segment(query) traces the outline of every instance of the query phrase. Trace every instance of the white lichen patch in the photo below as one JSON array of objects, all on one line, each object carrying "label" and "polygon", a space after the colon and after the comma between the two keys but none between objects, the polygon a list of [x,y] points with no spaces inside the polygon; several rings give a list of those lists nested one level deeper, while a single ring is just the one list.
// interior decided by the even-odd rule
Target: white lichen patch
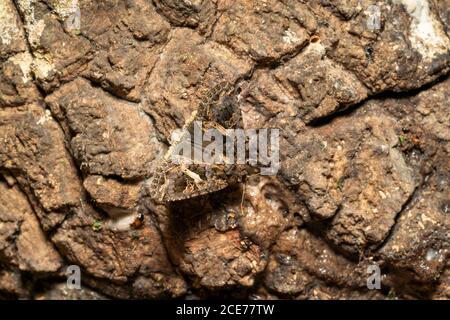
[{"label": "white lichen patch", "polygon": [[286,29],[282,38],[285,43],[290,44],[298,43],[299,39],[296,34],[292,30],[288,29],[287,31]]},{"label": "white lichen patch", "polygon": [[316,42],[314,43],[310,43],[308,47],[305,49],[305,53],[303,54],[317,54],[319,58],[325,56],[326,50],[325,46],[321,43],[320,42]]},{"label": "white lichen patch", "polygon": [[55,2],[54,7],[55,12],[64,23],[64,26],[67,31],[75,30],[79,30],[81,27],[81,17],[79,4],[78,0],[61,0]]},{"label": "white lichen patch", "polygon": [[17,4],[24,18],[26,32],[27,34],[28,40],[32,48],[35,49],[39,47],[40,41],[41,36],[45,28],[45,22],[43,19],[37,20],[35,18],[35,12],[34,7],[36,0],[18,0]]},{"label": "white lichen patch", "polygon": [[31,77],[31,68],[33,61],[31,54],[27,52],[25,52],[17,54],[9,59],[9,61],[20,67],[21,70],[23,75],[22,80],[24,84],[28,83],[32,78]]},{"label": "white lichen patch", "polygon": [[40,20],[36,22],[27,26],[28,34],[28,39],[32,48],[37,48],[39,47],[41,35],[43,34],[45,28],[45,24],[44,20]]},{"label": "white lichen patch", "polygon": [[414,48],[422,55],[425,60],[430,60],[438,54],[446,53],[450,48],[450,41],[445,33],[442,25],[430,11],[430,7],[427,0],[394,0],[398,3],[402,4],[412,19],[410,30],[410,41]]},{"label": "white lichen patch", "polygon": [[38,52],[35,52],[35,58],[32,65],[32,71],[35,76],[36,79],[40,80],[44,80],[54,73],[55,69],[55,67],[48,56],[49,55],[43,55]]},{"label": "white lichen patch", "polygon": [[20,33],[20,29],[17,22],[18,22],[17,17],[15,10],[10,1],[4,0],[0,0],[0,37],[2,45],[9,45],[13,39],[17,38]]},{"label": "white lichen patch", "polygon": [[25,22],[26,26],[31,25],[35,22],[34,15],[34,6],[35,0],[17,0],[17,4],[24,17]]},{"label": "white lichen patch", "polygon": [[37,125],[42,125],[51,120],[52,120],[52,116],[50,111],[49,110],[45,110],[45,111],[44,115],[39,118],[37,122]]},{"label": "white lichen patch", "polygon": [[[55,68],[52,62],[52,58],[50,54],[43,54],[40,50],[40,39],[46,27],[45,20],[42,16],[36,19],[35,14],[35,8],[36,0],[17,0],[17,6],[24,19],[25,28],[29,44],[30,44],[33,54],[33,60],[31,64],[31,71],[37,80],[46,80],[50,76],[54,74]],[[21,66],[25,67],[25,61]],[[27,70],[26,68],[21,70]],[[28,59],[26,63],[28,63]]]},{"label": "white lichen patch", "polygon": [[76,13],[79,9],[79,5],[78,0],[59,0],[61,1],[56,1],[54,5],[54,9],[57,14],[60,18],[64,20],[66,18]]}]

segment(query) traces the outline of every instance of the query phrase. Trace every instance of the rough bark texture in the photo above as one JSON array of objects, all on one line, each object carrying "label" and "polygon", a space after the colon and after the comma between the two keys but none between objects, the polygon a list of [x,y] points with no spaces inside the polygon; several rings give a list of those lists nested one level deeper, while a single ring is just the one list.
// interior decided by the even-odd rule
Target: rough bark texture
[{"label": "rough bark texture", "polygon": [[[319,299],[450,299],[450,78],[450,0],[358,0],[194,0],[0,0],[0,298],[44,299],[163,298],[205,298],[209,297]],[[170,133],[183,125],[199,104],[200,93],[223,80],[242,87],[240,106],[246,128],[280,128],[281,169],[275,177],[250,176],[242,183],[205,196],[168,204],[154,203],[144,189],[154,166],[167,149]],[[83,290],[67,290],[65,272],[69,264],[81,267]],[[367,268],[376,263],[383,273],[381,290],[367,289]],[[371,4],[380,8],[380,28],[370,30]],[[138,213],[144,214],[143,226],[135,229],[128,227]],[[81,19],[79,26],[70,22],[79,11]]]}]

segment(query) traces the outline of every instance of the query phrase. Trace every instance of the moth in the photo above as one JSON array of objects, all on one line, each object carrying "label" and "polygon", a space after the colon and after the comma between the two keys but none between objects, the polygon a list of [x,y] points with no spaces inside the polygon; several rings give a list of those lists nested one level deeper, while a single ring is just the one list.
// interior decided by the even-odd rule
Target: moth
[{"label": "moth", "polygon": [[[182,130],[184,134],[173,143],[156,168],[148,182],[147,188],[149,196],[160,202],[170,202],[183,200],[203,195],[221,190],[232,184],[239,182],[249,171],[247,164],[228,164],[224,162],[220,164],[208,163],[174,163],[173,159],[175,150],[179,149],[180,145],[187,141],[193,155],[197,151],[202,153],[205,146],[204,142],[198,143],[192,139],[185,140],[193,136],[196,130],[202,130],[215,129],[219,138],[226,142],[227,137],[227,129],[243,128],[243,123],[237,97],[240,91],[228,82],[220,82],[201,96],[198,108],[186,122]],[[225,152],[221,155],[225,161]]]}]

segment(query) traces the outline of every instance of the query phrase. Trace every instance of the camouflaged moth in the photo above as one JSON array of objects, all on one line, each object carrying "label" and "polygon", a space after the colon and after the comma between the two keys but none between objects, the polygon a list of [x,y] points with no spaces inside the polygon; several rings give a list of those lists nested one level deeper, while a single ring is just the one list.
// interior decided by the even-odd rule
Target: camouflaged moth
[{"label": "camouflaged moth", "polygon": [[[197,131],[213,129],[215,133],[215,139],[222,139],[225,145],[231,138],[228,133],[231,129],[243,128],[242,119],[237,97],[239,92],[234,86],[226,82],[221,82],[215,86],[202,97],[198,108],[186,123],[178,137],[174,138],[171,146],[150,178],[147,185],[147,190],[150,197],[160,202],[178,201],[222,190],[231,184],[239,182],[250,171],[254,171],[245,163],[231,163],[224,151],[220,154],[215,153],[216,163],[200,163],[193,160],[192,155],[203,154],[208,147],[205,141],[198,142],[189,138]],[[189,150],[189,156],[180,159],[178,154],[180,147],[186,151],[186,143]],[[238,155],[231,155],[236,159]],[[218,158],[224,161],[217,161]]]}]

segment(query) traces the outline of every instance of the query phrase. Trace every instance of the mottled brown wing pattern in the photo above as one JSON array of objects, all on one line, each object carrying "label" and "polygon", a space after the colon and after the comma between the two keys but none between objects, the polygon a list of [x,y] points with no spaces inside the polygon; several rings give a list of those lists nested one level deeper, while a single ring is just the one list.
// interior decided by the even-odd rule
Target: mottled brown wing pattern
[{"label": "mottled brown wing pattern", "polygon": [[[160,202],[169,202],[178,201],[195,197],[218,191],[227,187],[230,183],[234,183],[240,180],[245,173],[242,166],[238,168],[232,165],[192,164],[175,164],[171,163],[171,148],[167,153],[149,180],[148,191],[151,197]],[[226,82],[221,82],[201,96],[199,106],[194,115],[186,124],[184,128],[193,135],[195,121],[201,121],[203,124],[203,129],[215,128],[220,132],[226,129],[242,128],[242,122],[240,110],[237,100],[235,89],[232,85]],[[203,146],[193,146],[194,148]]]},{"label": "mottled brown wing pattern", "polygon": [[[148,187],[149,195],[154,199],[161,202],[167,202],[178,201],[195,197],[222,190],[228,186],[228,177],[224,175],[220,168],[216,169],[207,168],[207,165],[191,165],[183,167],[183,165],[171,165],[167,162],[159,168],[161,171],[156,172],[151,178]],[[206,171],[208,178],[204,177],[199,179],[200,173]]]},{"label": "mottled brown wing pattern", "polygon": [[194,120],[189,122],[186,126],[187,130],[192,133],[194,121],[202,121],[205,130],[213,127],[220,130],[220,128],[226,129],[243,128],[241,114],[237,99],[237,93],[233,85],[227,82],[221,82],[205,93],[200,99],[200,103],[198,108],[196,111]]}]

